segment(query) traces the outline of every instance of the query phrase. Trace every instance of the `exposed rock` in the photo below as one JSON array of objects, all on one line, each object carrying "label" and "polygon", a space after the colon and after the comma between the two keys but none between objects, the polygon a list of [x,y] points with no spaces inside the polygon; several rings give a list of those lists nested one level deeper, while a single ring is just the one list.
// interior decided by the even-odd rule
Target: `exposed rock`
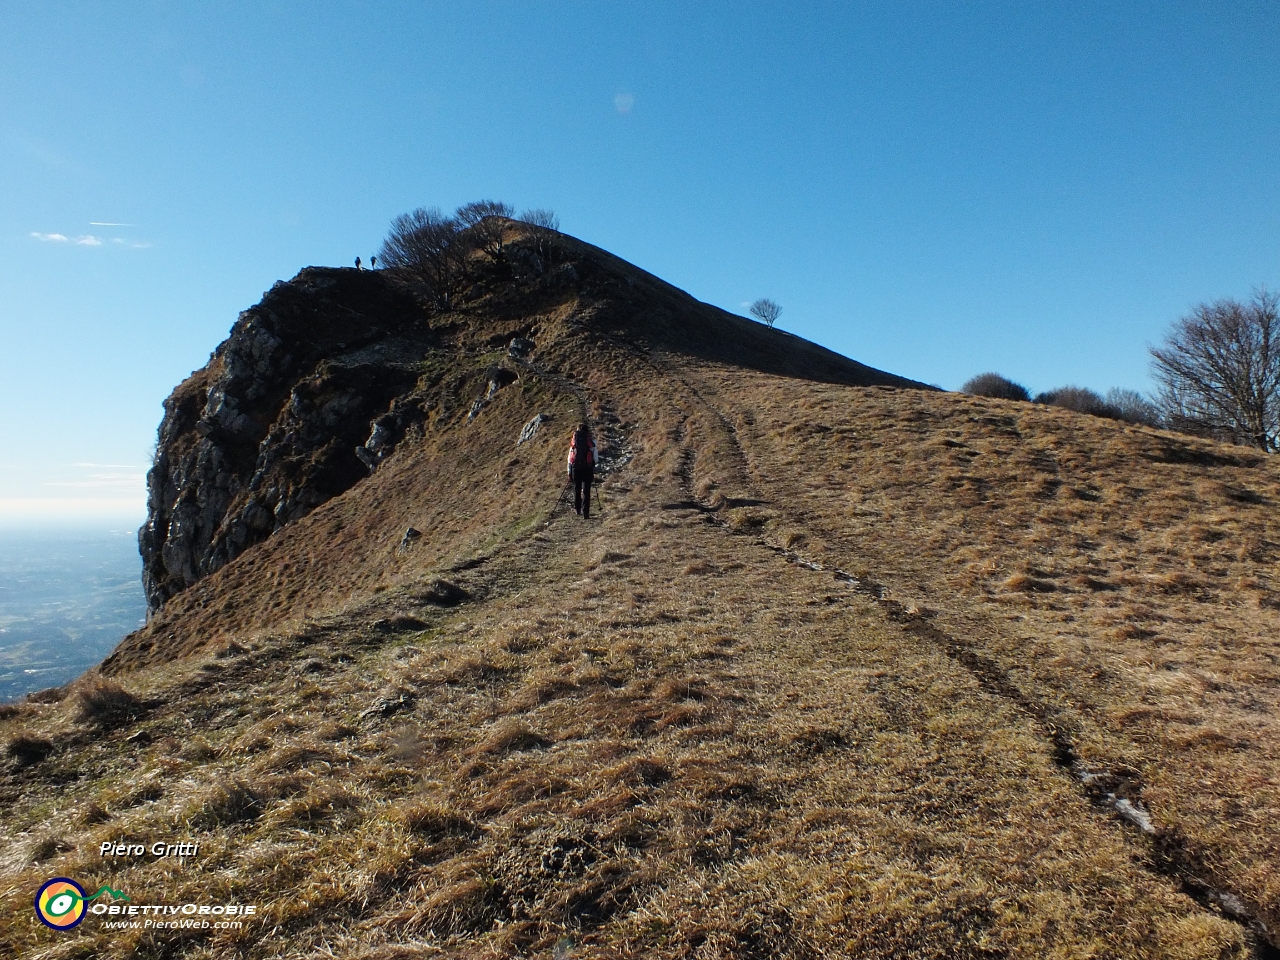
[{"label": "exposed rock", "polygon": [[517,337],[512,339],[508,347],[508,355],[514,359],[524,359],[535,349],[535,342],[526,338]]},{"label": "exposed rock", "polygon": [[544,258],[531,248],[520,246],[508,246],[507,251],[507,260],[513,277],[519,280],[540,276],[545,272],[546,266]]},{"label": "exposed rock", "polygon": [[415,597],[418,602],[437,606],[450,607],[459,605],[470,598],[469,592],[457,584],[443,579],[437,579]]},{"label": "exposed rock", "polygon": [[467,419],[472,420],[491,402],[499,391],[510,384],[518,381],[518,375],[509,369],[494,365],[487,372],[487,385],[485,394],[481,397],[474,401],[468,415]]},{"label": "exposed rock", "polygon": [[139,533],[144,585],[151,610],[263,539],[353,485],[390,454],[406,429],[426,415],[407,398],[419,375],[415,360],[432,339],[417,303],[380,273],[307,267],[293,281],[276,283],[257,306],[244,312],[206,366],[177,388],[166,402],[155,461],[148,477],[148,520]]},{"label": "exposed rock", "polygon": [[541,425],[549,420],[549,416],[543,413],[539,413],[524,425],[517,441],[517,446],[529,441],[536,435]]}]

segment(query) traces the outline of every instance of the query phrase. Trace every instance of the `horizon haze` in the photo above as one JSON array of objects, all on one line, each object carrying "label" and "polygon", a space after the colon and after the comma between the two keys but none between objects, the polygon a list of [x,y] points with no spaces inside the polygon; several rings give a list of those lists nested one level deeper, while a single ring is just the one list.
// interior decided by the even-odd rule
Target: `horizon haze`
[{"label": "horizon haze", "polygon": [[261,292],[309,264],[342,266],[375,253],[392,217],[414,208],[489,198],[557,211],[567,232],[608,249],[714,305],[741,315],[760,296],[782,303],[780,327],[874,367],[951,389],[989,369],[1041,391],[1072,383],[1098,390],[1149,387],[1146,349],[1195,304],[1280,283],[1280,73],[1275,67],[1280,11],[1274,3],[914,4],[649,4],[621,11],[592,4],[231,4],[149,5],[9,8],[0,31],[0,173],[8,187],[0,231],[0,524],[142,512],[143,480],[165,396],[194,369]]}]

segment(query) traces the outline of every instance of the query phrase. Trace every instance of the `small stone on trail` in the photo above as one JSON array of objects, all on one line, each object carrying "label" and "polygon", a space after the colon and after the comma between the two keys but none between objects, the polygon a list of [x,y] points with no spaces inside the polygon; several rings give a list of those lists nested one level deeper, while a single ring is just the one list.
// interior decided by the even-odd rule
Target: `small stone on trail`
[{"label": "small stone on trail", "polygon": [[385,718],[413,706],[415,699],[410,693],[402,692],[395,696],[381,696],[368,708],[362,711],[359,716],[363,721],[374,717]]}]

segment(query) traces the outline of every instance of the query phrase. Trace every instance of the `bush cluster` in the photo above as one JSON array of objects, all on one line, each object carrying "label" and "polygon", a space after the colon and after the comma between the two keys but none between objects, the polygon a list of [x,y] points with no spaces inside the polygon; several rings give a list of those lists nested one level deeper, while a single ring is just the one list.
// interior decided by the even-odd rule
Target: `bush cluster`
[{"label": "bush cluster", "polygon": [[1055,406],[1085,414],[1159,428],[1164,425],[1158,410],[1153,404],[1136,391],[1119,388],[1110,389],[1105,398],[1091,389],[1070,385],[1036,395],[1034,402]]},{"label": "bush cluster", "polygon": [[1073,385],[1069,385],[1043,392],[1035,396],[1034,403],[1054,406],[1080,413],[1115,419],[1114,411],[1108,406],[1102,396],[1090,389]]},{"label": "bush cluster", "polygon": [[[1136,391],[1118,388],[1110,389],[1105,398],[1091,389],[1069,385],[1035,395],[1034,402],[1059,407],[1081,413],[1155,427],[1164,425],[1157,407]],[[1026,402],[1032,400],[1031,393],[1023,386],[992,371],[973,377],[962,386],[961,391],[971,395]]]},{"label": "bush cluster", "polygon": [[447,309],[472,276],[472,255],[479,252],[493,264],[506,264],[507,240],[513,220],[518,219],[532,230],[536,252],[545,259],[550,236],[558,231],[560,221],[552,211],[544,209],[528,209],[517,218],[511,205],[498,201],[482,200],[464,204],[451,216],[445,216],[438,207],[419,208],[395,218],[377,256],[386,268],[399,269],[416,280],[442,309]]},{"label": "bush cluster", "polygon": [[1018,401],[1030,401],[1030,394],[1025,387],[994,372],[988,372],[973,377],[962,386],[961,391],[971,395]]},{"label": "bush cluster", "polygon": [[1158,428],[1167,426],[1157,406],[1137,391],[1120,388],[1111,388],[1105,398],[1105,403],[1114,412],[1115,418],[1128,422]]}]

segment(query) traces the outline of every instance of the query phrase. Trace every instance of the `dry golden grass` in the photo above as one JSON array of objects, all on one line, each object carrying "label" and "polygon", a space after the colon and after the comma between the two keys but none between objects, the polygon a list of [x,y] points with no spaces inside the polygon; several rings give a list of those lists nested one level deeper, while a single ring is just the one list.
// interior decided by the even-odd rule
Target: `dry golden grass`
[{"label": "dry golden grass", "polygon": [[1276,813],[1280,649],[1274,574],[1280,543],[1280,468],[1256,452],[1017,403],[944,395],[823,386],[696,368],[686,374],[734,426],[730,441],[746,453],[746,479],[764,500],[807,525],[819,560],[853,570],[936,612],[935,622],[945,633],[977,645],[1019,692],[1071,728],[1084,766],[1133,769],[1158,826],[1192,836],[1201,879],[1235,890],[1274,931],[1280,919],[1276,834],[1265,825]]},{"label": "dry golden grass", "polygon": [[[547,957],[1246,958],[1252,933],[1230,915],[1238,907],[1278,930],[1276,703],[1280,674],[1274,587],[1280,472],[1250,452],[1033,407],[950,395],[808,382],[693,361],[631,344],[628,312],[592,314],[596,336],[577,335],[573,309],[545,316],[543,372],[507,389],[473,422],[449,421],[405,447],[372,477],[176,599],[113,660],[114,683],[137,705],[104,725],[67,690],[0,713],[8,764],[0,781],[0,954],[27,957]],[[34,922],[30,896],[51,875],[116,886],[140,902],[255,902],[260,913],[238,930],[107,930],[95,917],[63,935]],[[582,406],[614,416],[635,458],[609,481],[599,519],[549,515],[560,488],[561,432]],[[103,841],[194,840],[200,853],[185,860],[98,856]],[[540,409],[559,418],[532,446],[513,447],[520,425]],[[1149,812],[1157,832],[1146,835],[1106,803],[1108,793]],[[395,549],[407,525],[432,533],[406,552]]]}]

